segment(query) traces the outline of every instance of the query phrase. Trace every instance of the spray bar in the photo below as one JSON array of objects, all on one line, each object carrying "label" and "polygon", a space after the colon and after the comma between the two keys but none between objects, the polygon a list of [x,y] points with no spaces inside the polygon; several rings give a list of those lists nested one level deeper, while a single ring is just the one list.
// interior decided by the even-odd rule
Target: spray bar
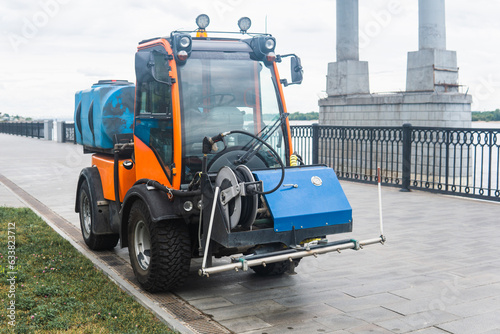
[{"label": "spray bar", "polygon": [[313,256],[317,257],[317,255],[336,251],[339,252],[342,250],[350,249],[357,250],[361,249],[365,246],[379,243],[383,244],[386,240],[384,236],[379,236],[381,237],[361,241],[357,241],[352,239],[342,243],[335,242],[315,247],[308,250],[299,250],[293,253],[272,255],[256,259],[246,259],[242,257],[238,259],[234,263],[207,268],[203,268],[199,269],[199,276],[208,276],[212,274],[233,270],[237,271],[240,269],[247,271],[249,267],[262,265],[289,260],[290,261],[309,256]]}]

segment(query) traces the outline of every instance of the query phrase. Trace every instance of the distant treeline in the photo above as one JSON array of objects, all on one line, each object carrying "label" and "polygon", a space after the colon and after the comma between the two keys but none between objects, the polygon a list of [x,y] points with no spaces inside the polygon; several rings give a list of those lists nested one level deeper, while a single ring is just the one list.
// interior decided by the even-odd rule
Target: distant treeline
[{"label": "distant treeline", "polygon": [[318,120],[319,118],[319,112],[312,112],[304,113],[296,112],[294,113],[290,113],[288,117],[289,120]]},{"label": "distant treeline", "polygon": [[496,109],[495,111],[479,112],[472,112],[472,121],[487,121],[485,122],[494,121],[500,121],[500,109]]}]

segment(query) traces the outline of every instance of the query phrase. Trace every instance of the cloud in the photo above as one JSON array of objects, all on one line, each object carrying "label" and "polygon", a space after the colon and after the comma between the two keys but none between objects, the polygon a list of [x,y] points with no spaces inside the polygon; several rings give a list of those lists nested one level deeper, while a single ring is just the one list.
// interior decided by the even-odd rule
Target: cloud
[{"label": "cloud", "polygon": [[88,67],[84,68],[81,68],[77,69],[77,73],[83,74],[84,76],[93,77],[108,77],[112,75],[112,72],[109,71],[100,67]]},{"label": "cloud", "polygon": [[[262,32],[267,28],[277,39],[277,53],[295,53],[301,56],[304,68],[304,84],[285,88],[289,112],[318,110],[316,96],[326,89],[326,72],[328,63],[335,61],[336,22],[335,1],[323,0],[308,2],[301,0],[280,1],[254,0],[177,1],[93,0],[81,1],[67,0],[3,1],[0,5],[0,56],[4,65],[0,73],[3,82],[1,102],[16,114],[31,116],[37,113],[50,114],[72,113],[75,91],[87,88],[98,79],[126,79],[134,82],[134,55],[139,41],[156,36],[168,36],[173,29],[194,30],[196,15],[206,12],[211,18],[210,30],[237,30],[236,23],[241,16],[249,16],[253,22],[251,31]],[[395,91],[405,88],[407,52],[418,50],[418,2],[402,0],[360,0],[360,30],[370,37],[369,42],[360,49],[360,58],[369,62],[371,91]],[[490,85],[483,89],[491,74],[500,73],[500,62],[497,58],[500,48],[493,42],[500,39],[499,2],[488,0],[469,1],[455,0],[446,2],[448,49],[457,51],[460,73],[460,82],[480,92],[495,89],[487,98],[474,99],[473,109],[500,107],[500,89]],[[385,12],[393,2],[399,2],[402,10],[388,19]],[[16,50],[12,44],[12,34],[23,37]],[[35,26],[36,32],[28,36],[22,35],[30,24]],[[283,76],[289,75],[289,69],[281,66]],[[42,5],[52,4],[52,12]],[[45,23],[43,13],[49,18]],[[500,81],[500,76],[492,81]]]}]

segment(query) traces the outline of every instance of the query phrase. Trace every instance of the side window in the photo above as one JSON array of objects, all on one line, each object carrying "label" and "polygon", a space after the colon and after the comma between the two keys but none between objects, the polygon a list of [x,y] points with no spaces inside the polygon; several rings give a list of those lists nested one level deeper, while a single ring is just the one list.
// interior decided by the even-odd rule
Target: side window
[{"label": "side window", "polygon": [[160,159],[167,172],[167,175],[170,180],[171,174],[170,168],[173,162],[173,128],[172,119],[168,119],[166,120],[159,120],[156,128],[151,128],[150,133],[150,146],[156,154]]},{"label": "side window", "polygon": [[171,88],[169,85],[155,81],[147,81],[149,82],[144,82],[138,85],[137,100],[136,98],[137,110],[139,110],[139,114],[153,114],[165,116],[171,116]]},{"label": "side window", "polygon": [[169,180],[171,180],[171,166],[173,162],[173,121],[171,115],[171,86],[152,80],[137,84],[136,103],[137,116],[134,133],[140,139],[149,146],[156,156],[163,168]]}]

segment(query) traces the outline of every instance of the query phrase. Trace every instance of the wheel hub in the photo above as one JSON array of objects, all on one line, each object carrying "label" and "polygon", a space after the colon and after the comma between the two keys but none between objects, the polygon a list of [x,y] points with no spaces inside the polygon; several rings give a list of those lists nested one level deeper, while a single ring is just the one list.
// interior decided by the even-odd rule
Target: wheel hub
[{"label": "wheel hub", "polygon": [[86,196],[84,196],[82,202],[82,206],[83,226],[83,231],[86,237],[90,236],[91,230],[91,214],[89,198]]},{"label": "wheel hub", "polygon": [[143,221],[139,221],[135,226],[134,241],[134,248],[138,263],[141,269],[146,270],[148,269],[150,263],[151,253],[151,246],[150,235],[148,229],[146,225]]}]

